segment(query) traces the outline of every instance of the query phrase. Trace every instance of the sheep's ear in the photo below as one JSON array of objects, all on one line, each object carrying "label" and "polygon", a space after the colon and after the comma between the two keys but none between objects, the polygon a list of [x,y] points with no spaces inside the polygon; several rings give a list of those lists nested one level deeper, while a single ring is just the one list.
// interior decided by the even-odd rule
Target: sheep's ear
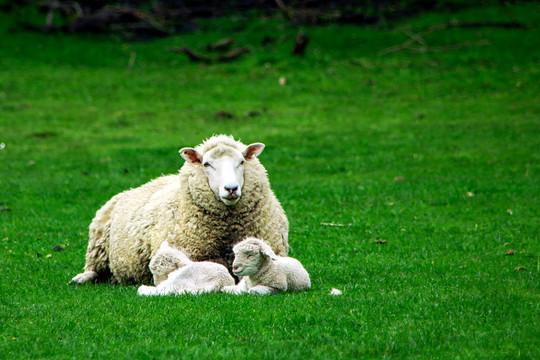
[{"label": "sheep's ear", "polygon": [[261,154],[265,147],[265,145],[261,143],[255,143],[250,145],[244,150],[243,155],[246,160],[250,160],[257,157]]},{"label": "sheep's ear", "polygon": [[182,148],[179,152],[183,159],[190,163],[194,164],[201,163],[202,161],[202,157],[195,149],[191,148]]}]

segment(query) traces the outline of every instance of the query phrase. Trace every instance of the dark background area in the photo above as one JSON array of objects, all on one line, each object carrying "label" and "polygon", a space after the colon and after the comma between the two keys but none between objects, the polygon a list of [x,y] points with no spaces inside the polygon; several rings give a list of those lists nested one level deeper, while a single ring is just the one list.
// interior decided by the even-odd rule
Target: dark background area
[{"label": "dark background area", "polygon": [[192,31],[197,29],[197,19],[234,15],[254,17],[282,16],[284,20],[296,24],[317,24],[340,23],[363,25],[390,26],[392,22],[428,11],[437,11],[452,12],[471,7],[494,5],[503,6],[521,1],[483,0],[408,0],[402,1],[380,0],[295,0],[291,1],[277,0],[216,0],[208,1],[186,0],[139,0],[123,1],[89,0],[70,1],[54,0],[33,1],[27,0],[5,0],[0,3],[0,10],[13,15],[15,25],[11,30],[23,29],[48,33],[65,32],[85,32],[100,33],[120,30],[132,37],[145,39]]}]

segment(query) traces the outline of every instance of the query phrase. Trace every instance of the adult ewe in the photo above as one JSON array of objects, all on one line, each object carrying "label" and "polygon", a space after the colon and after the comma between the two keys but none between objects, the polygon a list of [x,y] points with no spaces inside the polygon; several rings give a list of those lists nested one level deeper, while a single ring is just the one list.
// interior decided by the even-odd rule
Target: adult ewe
[{"label": "adult ewe", "polygon": [[293,258],[277,256],[268,244],[262,240],[255,238],[247,238],[233,247],[235,257],[233,264],[233,270],[234,274],[242,278],[238,285],[227,286],[223,288],[224,292],[235,294],[247,293],[257,295],[267,295],[274,294],[285,291],[301,291],[310,289],[311,285],[310,277],[308,273],[299,261]]},{"label": "adult ewe", "polygon": [[70,283],[82,284],[108,278],[112,275],[120,284],[151,283],[152,275],[148,267],[150,260],[164,241],[182,250],[194,261],[212,261],[225,265],[230,271],[233,258],[232,246],[247,236],[266,238],[276,253],[285,256],[288,252],[288,221],[280,204],[270,188],[266,171],[257,158],[264,149],[264,144],[256,143],[247,146],[229,136],[219,135],[211,138],[194,148],[182,148],[179,153],[186,161],[178,174],[160,177],[140,187],[123,192],[113,197],[99,210],[90,226],[89,244],[87,249],[85,271],[72,279]]}]

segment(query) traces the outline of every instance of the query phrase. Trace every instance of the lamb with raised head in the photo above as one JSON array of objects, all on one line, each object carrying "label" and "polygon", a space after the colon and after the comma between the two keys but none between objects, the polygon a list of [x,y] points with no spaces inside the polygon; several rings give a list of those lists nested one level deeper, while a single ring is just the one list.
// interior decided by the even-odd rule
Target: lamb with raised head
[{"label": "lamb with raised head", "polygon": [[233,264],[233,273],[242,279],[236,286],[228,286],[223,289],[224,292],[235,294],[248,293],[256,295],[268,295],[286,291],[302,291],[310,289],[311,285],[309,274],[298,260],[290,257],[286,257],[276,256],[271,247],[265,241],[255,238],[249,237],[234,246],[233,250],[235,257]]},{"label": "lamb with raised head", "polygon": [[197,294],[220,291],[226,286],[234,286],[235,282],[233,278],[225,266],[212,262],[205,261],[201,262],[193,262],[181,251],[172,247],[165,241],[150,262],[149,267],[154,277],[154,281],[157,286],[149,286],[143,285],[139,287],[138,294],[147,296],[158,295],[170,295]]},{"label": "lamb with raised head", "polygon": [[112,276],[121,284],[148,283],[153,279],[148,264],[163,241],[184,250],[192,261],[212,261],[225,265],[230,272],[233,258],[232,247],[248,235],[266,239],[276,254],[286,256],[288,252],[288,221],[282,208],[271,189],[266,171],[257,158],[264,149],[264,144],[256,143],[247,146],[229,136],[219,135],[211,138],[194,148],[182,148],[179,153],[186,160],[178,174],[160,177],[140,187],[123,192],[110,199],[97,213],[91,224],[84,272],[74,277],[70,283],[80,284],[89,283]]}]

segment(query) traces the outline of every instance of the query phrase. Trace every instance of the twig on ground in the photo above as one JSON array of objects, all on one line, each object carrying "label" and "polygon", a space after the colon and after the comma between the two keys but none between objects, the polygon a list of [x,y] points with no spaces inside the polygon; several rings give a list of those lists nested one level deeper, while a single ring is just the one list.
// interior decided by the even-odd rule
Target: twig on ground
[{"label": "twig on ground", "polygon": [[[524,24],[514,21],[506,22],[494,21],[496,22],[486,21],[465,22],[459,21],[452,21],[452,22],[440,24],[432,25],[417,33],[412,32],[404,29],[399,30],[409,36],[408,40],[400,44],[384,49],[380,55],[384,55],[401,51],[406,49],[417,52],[437,52],[448,51],[471,46],[480,46],[490,44],[486,41],[475,43],[453,44],[453,45],[430,48],[423,37],[437,31],[455,28],[468,28],[491,27],[514,28],[526,28]],[[423,46],[419,48],[411,47],[415,42]]]},{"label": "twig on ground", "polygon": [[241,48],[235,49],[223,54],[216,57],[215,61],[220,62],[226,62],[234,60],[242,56],[243,55],[247,54],[251,51],[249,47],[243,47]]},{"label": "twig on ground", "polygon": [[352,224],[347,224],[331,223],[323,223],[325,222],[319,224],[323,226],[340,227],[346,227],[354,225]]},{"label": "twig on ground", "polygon": [[224,51],[229,50],[231,46],[234,42],[234,38],[227,38],[218,41],[214,43],[207,45],[206,49],[209,51]]},{"label": "twig on ground", "polygon": [[250,48],[246,47],[235,49],[223,54],[213,57],[199,53],[197,53],[187,47],[177,48],[179,47],[175,47],[170,50],[178,53],[182,53],[188,56],[189,60],[193,62],[201,62],[209,64],[219,62],[228,62],[236,59],[250,52]]},{"label": "twig on ground", "polygon": [[188,56],[188,57],[191,62],[195,62],[212,63],[212,58],[208,56],[203,54],[197,53],[193,51],[187,47],[177,48],[179,47],[175,47],[171,50],[178,53],[182,53]]}]

